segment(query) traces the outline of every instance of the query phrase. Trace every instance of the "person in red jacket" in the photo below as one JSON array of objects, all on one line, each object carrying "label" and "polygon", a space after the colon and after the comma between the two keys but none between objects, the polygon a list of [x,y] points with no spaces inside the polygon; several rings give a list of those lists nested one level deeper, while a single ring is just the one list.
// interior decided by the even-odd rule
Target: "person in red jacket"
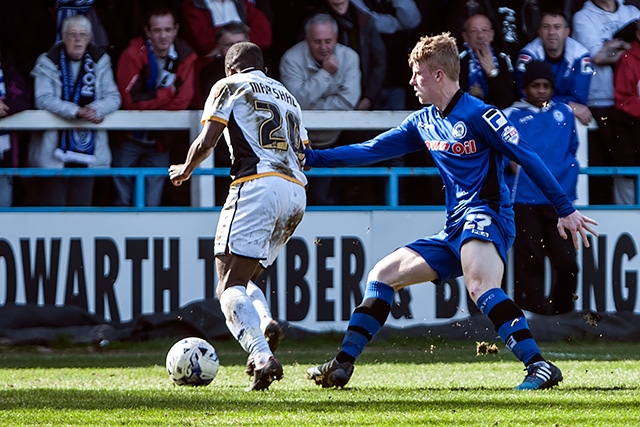
[{"label": "person in red jacket", "polygon": [[[165,7],[156,7],[147,14],[144,30],[146,38],[138,37],[131,40],[129,45],[121,54],[117,69],[116,78],[124,109],[133,110],[183,110],[187,108],[194,94],[194,67],[197,56],[191,47],[183,40],[177,38],[179,26],[172,10]],[[113,150],[113,167],[169,167],[169,147],[176,134],[169,132],[144,132],[138,131],[128,134]],[[115,206],[133,206],[134,182],[133,177],[114,177]],[[159,206],[162,201],[163,191],[166,180],[166,176],[150,176],[145,179],[145,206]]]},{"label": "person in red jacket", "polygon": [[[258,9],[254,3],[248,0],[182,0],[182,8],[183,24],[180,35],[196,50],[198,57],[195,69],[195,75],[200,76],[201,70],[214,60],[216,56],[223,54],[221,47],[217,45],[217,32],[219,28],[231,22],[238,22],[246,25],[249,33],[249,40],[260,47],[263,52],[272,46],[272,30],[270,22],[262,11]],[[195,86],[195,95],[191,103],[191,109],[203,109],[204,99],[201,95],[200,80],[196,77]]]},{"label": "person in red jacket", "polygon": [[[640,132],[640,19],[635,21],[636,28],[634,40],[629,39],[624,41],[631,42],[630,49],[622,53],[614,69],[614,89],[615,113],[612,118],[612,122],[615,131],[621,141],[637,141],[637,137]],[[640,150],[637,143],[618,144],[619,149],[624,150],[621,156],[624,161],[623,166],[636,166],[640,164]]]}]

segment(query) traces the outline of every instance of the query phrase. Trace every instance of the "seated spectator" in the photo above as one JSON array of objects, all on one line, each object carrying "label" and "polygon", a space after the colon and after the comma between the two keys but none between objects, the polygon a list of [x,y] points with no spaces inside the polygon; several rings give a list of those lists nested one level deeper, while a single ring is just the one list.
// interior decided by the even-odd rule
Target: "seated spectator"
[{"label": "seated spectator", "polygon": [[[31,90],[23,76],[17,70],[10,61],[5,61],[1,54],[0,57],[0,121],[6,117],[27,109],[31,107]],[[18,137],[18,133],[14,131],[0,131],[0,168],[13,168],[18,167],[19,156]],[[9,176],[0,176],[0,207],[5,207],[12,206],[13,202],[13,177]]]},{"label": "seated spectator", "polygon": [[[34,93],[36,108],[46,110],[69,120],[84,121],[97,124],[102,122],[105,116],[119,108],[121,99],[113,77],[110,58],[104,51],[91,43],[91,24],[84,15],[76,15],[65,19],[62,26],[62,41],[56,44],[47,52],[39,56],[32,73],[35,80]],[[33,133],[29,146],[28,165],[32,167],[49,168],[68,168],[109,167],[112,159],[106,130],[67,129],[62,131],[52,130]],[[38,185],[37,203],[44,206],[88,206],[92,204],[94,178],[88,177],[70,178],[45,178]]]},{"label": "seated spectator", "polygon": [[[263,51],[268,49],[272,43],[272,31],[270,23],[262,11],[258,9],[252,1],[246,0],[182,0],[183,23],[181,35],[196,51],[198,58],[195,68],[195,75],[199,76],[202,69],[212,61],[216,56],[221,54],[221,47],[217,45],[216,33],[220,27],[231,22],[237,22],[245,24],[248,28],[250,41],[259,46]],[[202,109],[204,100],[201,95],[200,80],[196,78],[195,95],[191,103],[191,108]]]},{"label": "seated spectator", "polygon": [[[338,26],[334,19],[329,14],[315,14],[305,24],[306,39],[300,42],[285,52],[280,62],[280,78],[285,87],[295,96],[303,110],[353,110],[360,97],[360,72],[358,55],[352,49],[337,42]],[[337,202],[335,193],[329,190],[330,178],[314,179],[309,188],[309,204],[333,204]],[[309,140],[312,148],[326,148],[334,146],[341,132],[337,130],[323,131],[313,131],[309,130]]]},{"label": "seated spectator", "polygon": [[406,102],[407,82],[411,79],[410,69],[406,66],[406,61],[411,48],[409,31],[417,27],[421,21],[420,11],[413,0],[397,0],[392,2],[379,0],[350,0],[353,4],[371,15],[384,43],[387,57],[385,76],[379,98],[374,102],[373,109],[380,110],[403,110],[407,108]]},{"label": "seated spectator", "polygon": [[[132,39],[129,46],[121,55],[116,76],[124,110],[183,110],[187,108],[193,96],[194,65],[197,56],[191,47],[184,41],[177,37],[179,25],[172,10],[161,6],[152,9],[148,14],[144,27],[145,38],[139,37]],[[173,132],[159,131],[155,132],[130,132],[121,143],[114,145],[113,167],[159,167],[168,168],[170,162],[169,153],[176,136]],[[114,177],[115,206],[132,206],[135,186],[135,177]],[[145,206],[157,206],[161,205],[166,176],[150,176],[145,179]]]},{"label": "seated spectator", "polygon": [[[512,168],[505,168],[507,182],[512,188],[516,226],[516,236],[513,246],[514,264],[514,300],[523,309],[544,315],[568,313],[573,310],[577,281],[578,268],[575,249],[571,240],[561,238],[557,230],[558,217],[552,205],[549,201],[521,168],[512,163]],[[579,171],[579,165],[576,153],[579,145],[572,109],[566,104],[553,102],[552,97],[554,89],[554,74],[548,62],[534,60],[529,63],[522,77],[524,98],[505,111],[520,135],[538,154],[560,184],[571,201],[577,198],[576,188]],[[545,296],[545,257],[549,258],[553,270],[550,294]],[[512,176],[509,171],[516,172]]]},{"label": "seated spectator", "polygon": [[[593,60],[595,72],[590,83],[587,105],[598,125],[598,131],[589,137],[589,166],[625,166],[628,160],[626,156],[634,142],[621,139],[614,122],[618,119],[618,112],[615,108],[613,76],[613,68],[624,53],[631,47],[629,43],[616,36],[617,32],[636,19],[640,18],[640,11],[636,7],[624,4],[622,0],[589,0],[573,17],[573,33],[576,40],[588,49]],[[635,178],[615,176],[612,183],[597,177],[590,178],[590,203],[635,204]]]},{"label": "seated spectator", "polygon": [[565,103],[571,106],[575,115],[585,126],[592,120],[592,114],[586,105],[593,69],[590,53],[585,47],[570,37],[570,28],[563,14],[559,11],[543,12],[539,32],[539,36],[525,47],[520,53],[516,65],[515,75],[519,92],[523,94],[521,79],[528,63],[533,60],[542,60],[547,62],[551,67],[554,73],[555,81],[553,100],[558,103]]},{"label": "seated spectator", "polygon": [[204,100],[208,97],[210,90],[217,81],[225,77],[225,72],[224,59],[229,48],[236,43],[249,41],[249,34],[246,25],[238,22],[230,22],[219,28],[216,34],[216,43],[219,48],[219,52],[211,62],[203,68],[199,75],[201,94]]},{"label": "seated spectator", "polygon": [[351,4],[349,0],[325,0],[324,11],[333,17],[338,26],[338,43],[349,47],[358,53],[360,61],[361,81],[361,97],[356,106],[355,110],[370,110],[380,94],[386,71],[386,53],[383,41],[373,19],[364,11]]},{"label": "seated spectator", "polygon": [[460,85],[461,89],[482,100],[499,108],[505,108],[511,105],[517,98],[512,63],[509,55],[503,52],[497,52],[492,45],[494,38],[494,31],[490,20],[485,15],[477,14],[466,19],[463,35],[464,42],[463,49],[460,53]]}]

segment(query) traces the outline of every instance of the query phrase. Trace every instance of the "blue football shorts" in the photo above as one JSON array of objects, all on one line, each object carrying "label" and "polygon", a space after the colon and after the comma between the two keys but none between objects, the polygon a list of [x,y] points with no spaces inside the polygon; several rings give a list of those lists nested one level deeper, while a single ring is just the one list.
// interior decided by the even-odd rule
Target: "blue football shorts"
[{"label": "blue football shorts", "polygon": [[434,270],[438,274],[438,278],[433,283],[438,284],[443,283],[462,275],[462,270],[460,258],[460,249],[465,242],[471,239],[477,239],[493,243],[504,263],[506,264],[507,253],[512,244],[515,237],[515,224],[512,218],[502,218],[495,215],[490,215],[486,212],[475,212],[467,214],[465,220],[448,230],[444,230],[435,235],[419,239],[405,246],[420,254],[423,258]]}]

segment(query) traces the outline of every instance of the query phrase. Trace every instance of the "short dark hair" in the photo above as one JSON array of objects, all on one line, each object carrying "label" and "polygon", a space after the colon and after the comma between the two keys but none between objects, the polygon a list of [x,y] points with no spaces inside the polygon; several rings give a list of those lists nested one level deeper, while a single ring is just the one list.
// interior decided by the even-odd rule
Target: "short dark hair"
[{"label": "short dark hair", "polygon": [[569,27],[569,21],[563,11],[559,9],[549,9],[551,10],[546,10],[541,13],[540,18],[540,22],[542,22],[542,18],[546,16],[553,16],[551,17],[559,16],[563,18],[565,25],[565,27]]},{"label": "short dark hair", "polygon": [[245,35],[248,40],[249,36],[248,27],[243,23],[233,21],[235,22],[230,22],[222,26],[217,30],[216,35],[216,42],[218,42],[222,36],[228,33],[233,34],[241,34]]},{"label": "short dark hair", "polygon": [[225,67],[237,72],[241,72],[250,69],[255,69],[264,70],[264,61],[262,51],[256,44],[249,42],[240,42],[233,45],[228,51],[225,57]]},{"label": "short dark hair", "polygon": [[159,5],[153,7],[147,11],[146,15],[145,13],[144,24],[145,28],[150,28],[150,21],[151,17],[156,16],[160,16],[171,15],[174,21],[174,25],[178,23],[176,12],[171,8],[167,6],[163,5]]}]

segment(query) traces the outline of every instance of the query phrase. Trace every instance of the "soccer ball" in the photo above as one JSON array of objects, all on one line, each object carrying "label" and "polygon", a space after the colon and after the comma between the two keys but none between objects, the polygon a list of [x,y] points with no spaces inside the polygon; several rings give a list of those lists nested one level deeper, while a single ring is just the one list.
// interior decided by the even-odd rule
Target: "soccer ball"
[{"label": "soccer ball", "polygon": [[173,345],[167,353],[166,362],[166,368],[170,377],[176,385],[205,386],[211,383],[216,376],[219,368],[219,359],[215,349],[211,344],[201,338],[193,337],[189,337],[180,340]]}]

